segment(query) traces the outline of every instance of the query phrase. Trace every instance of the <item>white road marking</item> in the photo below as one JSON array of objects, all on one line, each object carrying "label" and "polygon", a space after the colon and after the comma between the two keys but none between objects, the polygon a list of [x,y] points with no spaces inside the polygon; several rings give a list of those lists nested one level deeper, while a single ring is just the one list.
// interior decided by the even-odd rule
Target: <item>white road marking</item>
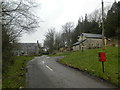
[{"label": "white road marking", "polygon": [[46,66],[49,70],[53,71],[53,69],[52,69],[48,66],[46,64]]},{"label": "white road marking", "polygon": [[46,62],[42,61],[43,64]]},{"label": "white road marking", "polygon": [[49,58],[51,57],[47,57],[45,58]]}]

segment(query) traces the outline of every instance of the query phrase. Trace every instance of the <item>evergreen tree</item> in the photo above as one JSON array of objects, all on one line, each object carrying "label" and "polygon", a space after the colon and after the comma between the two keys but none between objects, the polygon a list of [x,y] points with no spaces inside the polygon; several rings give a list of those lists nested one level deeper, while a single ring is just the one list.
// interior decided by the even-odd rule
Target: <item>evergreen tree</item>
[{"label": "evergreen tree", "polygon": [[77,42],[78,37],[82,32],[82,23],[81,18],[79,18],[78,23],[78,24],[74,30],[72,34],[72,44],[76,42]]},{"label": "evergreen tree", "polygon": [[119,35],[120,33],[120,2],[116,3],[117,2],[114,2],[110,10],[109,10],[107,14],[107,18],[105,24],[105,35],[108,37],[114,37]]}]

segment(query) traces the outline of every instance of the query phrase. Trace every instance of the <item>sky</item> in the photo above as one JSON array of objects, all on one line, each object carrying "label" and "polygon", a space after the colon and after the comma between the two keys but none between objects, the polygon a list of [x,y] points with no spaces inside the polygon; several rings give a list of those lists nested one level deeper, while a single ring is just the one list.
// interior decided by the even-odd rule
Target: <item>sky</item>
[{"label": "sky", "polygon": [[[26,43],[36,43],[38,39],[39,43],[43,43],[43,42],[45,38],[45,34],[47,33],[48,29],[55,27],[55,29],[57,32],[61,32],[62,30],[61,26],[68,22],[74,22],[75,25],[77,25],[78,19],[82,16],[84,17],[86,13],[89,14],[93,12],[95,10],[101,8],[101,0],[34,0],[38,5],[38,7],[33,9],[33,11],[38,18],[39,16],[39,20],[42,22],[39,23],[40,27],[36,29],[38,30],[32,33],[24,34],[23,33],[22,37],[21,37],[19,42]],[[103,0],[104,2],[104,6],[110,5],[116,0]]]}]

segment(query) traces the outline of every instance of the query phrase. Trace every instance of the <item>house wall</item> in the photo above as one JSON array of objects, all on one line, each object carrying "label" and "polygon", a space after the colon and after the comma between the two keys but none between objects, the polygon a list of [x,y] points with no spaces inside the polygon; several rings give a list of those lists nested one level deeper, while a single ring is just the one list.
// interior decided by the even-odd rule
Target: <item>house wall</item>
[{"label": "house wall", "polygon": [[25,44],[27,45],[23,45],[21,51],[22,51],[26,52],[24,53],[30,55],[34,54],[32,55],[38,54],[38,48],[36,44]]},{"label": "house wall", "polygon": [[88,38],[87,39],[84,43],[83,41],[84,50],[85,49],[97,48],[101,48],[103,46],[103,42],[102,39],[98,39]]},{"label": "house wall", "polygon": [[87,40],[83,42],[83,45],[82,43],[79,45],[73,46],[73,51],[82,50],[82,46],[84,50],[89,49],[95,48],[99,48],[103,47],[103,43],[102,39],[97,39],[91,38],[87,38]]},{"label": "house wall", "polygon": [[20,55],[38,55],[39,53],[39,49],[36,43],[19,43],[20,48],[16,50],[14,50],[15,55],[19,56]]},{"label": "house wall", "polygon": [[80,45],[75,45],[77,46],[73,46],[73,51],[77,51],[80,50]]}]

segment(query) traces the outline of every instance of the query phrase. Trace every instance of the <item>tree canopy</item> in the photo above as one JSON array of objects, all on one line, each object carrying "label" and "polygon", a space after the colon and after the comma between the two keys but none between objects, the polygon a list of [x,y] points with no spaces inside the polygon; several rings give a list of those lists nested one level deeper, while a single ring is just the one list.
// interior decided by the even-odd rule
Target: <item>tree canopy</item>
[{"label": "tree canopy", "polygon": [[[85,14],[85,16],[78,19],[78,22],[75,28],[74,25],[72,22],[68,22],[66,23],[62,26],[62,32],[59,33],[59,35],[55,33],[54,36],[55,34],[54,43],[54,49],[53,51],[57,49],[55,48],[56,46],[58,51],[60,49],[58,48],[65,47],[63,48],[68,47],[70,48],[72,45],[72,44],[77,42],[78,36],[82,33],[89,33],[98,34],[102,34],[102,15],[101,8],[96,10],[90,14]],[[108,6],[104,8],[104,21],[105,35],[108,38],[115,37],[119,35],[120,35],[120,2],[114,2],[112,6],[113,7]],[[47,42],[50,40],[48,39],[47,39],[48,41]]]},{"label": "tree canopy", "polygon": [[12,58],[13,54],[13,51],[16,46],[15,43],[17,42],[18,38],[19,37],[23,34],[21,33],[27,33],[33,31],[39,26],[38,23],[37,17],[32,13],[31,9],[36,6],[34,3],[24,0],[16,1],[9,0],[11,1],[3,0],[5,1],[1,1],[0,3],[2,15],[0,16],[2,27],[2,52],[3,72],[4,72],[10,63],[11,65],[14,61],[13,56]]}]

